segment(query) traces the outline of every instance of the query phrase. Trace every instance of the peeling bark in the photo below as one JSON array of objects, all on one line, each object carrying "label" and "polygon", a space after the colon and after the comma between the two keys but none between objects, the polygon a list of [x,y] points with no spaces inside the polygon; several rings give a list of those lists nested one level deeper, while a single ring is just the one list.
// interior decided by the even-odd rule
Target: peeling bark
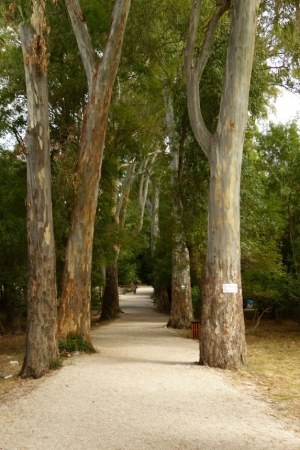
[{"label": "peeling bark", "polygon": [[57,323],[57,307],[55,261],[55,251],[52,214],[49,123],[46,48],[43,36],[44,16],[44,2],[33,2],[31,24],[20,24],[20,34],[25,68],[28,111],[28,122],[25,140],[27,153],[27,224],[28,246],[28,293],[26,353],[20,374],[22,378],[30,377],[39,378],[48,370],[51,363],[58,355],[58,351],[56,339]]},{"label": "peeling bark", "polygon": [[[201,113],[199,94],[199,83],[208,58],[214,33],[219,19],[231,7],[231,1],[224,0],[218,3],[214,14],[208,25],[203,45],[198,58],[194,60],[197,30],[202,1],[194,0],[191,14],[189,33],[185,54],[185,71],[187,87],[189,116],[194,133],[210,163],[210,180],[208,238],[205,281],[202,310],[200,356],[200,363],[213,367],[230,368],[238,368],[247,363],[247,353],[243,312],[240,264],[240,186],[242,153],[247,119],[250,82],[253,61],[257,14],[259,0],[235,0],[232,5],[231,24],[226,67],[218,122],[216,132],[211,136],[204,123]],[[224,284],[237,286],[237,292],[225,292]]]},{"label": "peeling bark", "polygon": [[80,333],[88,340],[90,340],[90,313],[92,249],[98,193],[107,123],[112,91],[120,60],[124,34],[131,1],[127,0],[116,0],[114,8],[111,26],[102,60],[94,63],[94,53],[84,18],[77,0],[65,0],[87,76],[89,92],[89,98],[84,113],[78,162],[79,183],[76,202],[71,219],[71,227],[67,246],[58,319],[58,333],[61,338],[66,338],[70,332]]}]

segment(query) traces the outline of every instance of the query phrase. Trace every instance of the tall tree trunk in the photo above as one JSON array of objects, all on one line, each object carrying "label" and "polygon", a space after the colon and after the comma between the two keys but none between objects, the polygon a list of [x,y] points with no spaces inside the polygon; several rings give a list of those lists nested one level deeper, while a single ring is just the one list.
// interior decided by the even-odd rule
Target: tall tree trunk
[{"label": "tall tree trunk", "polygon": [[[160,190],[159,179],[156,175],[151,178],[152,189],[152,193],[151,204],[149,200],[146,203],[149,214],[151,218],[151,255],[153,259],[155,257],[156,243],[159,234],[159,198]],[[160,286],[157,280],[157,276],[154,275],[153,283],[154,287],[155,303],[155,307],[158,311],[163,313],[170,314],[171,304],[171,300],[168,293],[166,286]]]},{"label": "tall tree trunk", "polygon": [[[118,277],[118,271],[117,271],[120,248],[119,244],[111,242],[113,253],[114,251],[114,260],[106,266],[106,273],[104,290],[102,300],[101,315],[101,319],[105,320],[109,318],[115,317],[121,312],[119,304]],[[113,226],[119,227],[121,229],[124,224],[126,213],[127,204],[129,196],[131,185],[126,183],[122,187],[122,192],[119,194],[119,181],[115,176],[111,180],[111,188],[110,192],[112,196],[112,205],[111,217]],[[133,170],[132,165],[127,167],[127,173],[126,180],[129,181],[129,173]]]},{"label": "tall tree trunk", "polygon": [[184,241],[183,232],[180,219],[180,215],[183,209],[178,191],[179,184],[181,183],[182,169],[179,156],[183,149],[186,134],[186,130],[182,128],[182,133],[180,137],[176,130],[173,106],[169,95],[165,92],[166,117],[170,142],[170,146],[172,158],[171,164],[172,172],[172,183],[174,195],[173,202],[173,222],[174,220],[173,235],[172,264],[172,292],[170,316],[168,326],[175,328],[186,328],[190,327],[193,316],[189,259],[188,251]]},{"label": "tall tree trunk", "polygon": [[201,327],[200,363],[213,367],[230,368],[237,368],[247,363],[247,351],[245,337],[240,266],[240,185],[242,153],[247,119],[250,82],[254,51],[257,11],[259,0],[235,0],[233,6],[226,67],[217,129],[214,135],[210,134],[205,125],[201,114],[199,92],[199,83],[208,58],[213,37],[219,18],[231,7],[231,2],[226,0],[218,2],[215,13],[208,25],[203,46],[196,61],[193,59],[202,0],[195,0],[191,14],[189,33],[185,56],[185,70],[187,85],[189,114],[193,131],[210,163],[210,179],[208,241],[206,267],[206,276],[203,299]]},{"label": "tall tree trunk", "polygon": [[149,211],[151,219],[151,251],[152,257],[154,256],[156,247],[156,241],[158,237],[159,233],[159,213],[158,215],[159,207],[159,179],[155,176],[151,178],[152,188],[152,194],[151,205],[149,209]]},{"label": "tall tree trunk", "polygon": [[189,255],[186,246],[177,242],[174,244],[172,255],[172,296],[170,316],[168,326],[175,328],[189,328],[193,319],[193,311],[191,297],[191,288],[189,264]]},{"label": "tall tree trunk", "polygon": [[27,223],[28,245],[28,293],[26,353],[20,374],[22,378],[31,377],[37,378],[42,376],[49,367],[52,360],[58,356],[58,351],[56,339],[57,323],[57,304],[55,262],[55,252],[52,213],[51,192],[50,153],[47,72],[46,47],[43,35],[45,2],[33,2],[32,26],[25,24],[20,24],[20,34],[25,68],[28,111],[28,124],[25,138],[27,151]]},{"label": "tall tree trunk", "polygon": [[[220,145],[218,151],[222,156],[222,165],[213,163],[218,159],[212,158],[210,182],[208,233],[208,250],[206,268],[206,275],[202,308],[201,345],[200,362],[211,366],[222,367],[238,367],[246,363],[246,348],[244,324],[240,264],[240,225],[239,200],[240,184],[241,154],[235,154],[236,145],[230,140],[222,138],[224,152],[220,152]],[[224,284],[228,284],[227,288]]]},{"label": "tall tree trunk", "polygon": [[121,311],[119,304],[118,283],[117,261],[117,257],[113,264],[106,268],[106,280],[102,302],[102,306],[101,317],[102,319],[113,318],[117,316]]},{"label": "tall tree trunk", "polygon": [[119,64],[125,29],[130,6],[130,0],[116,0],[111,27],[101,62],[95,63],[87,28],[77,1],[65,0],[69,13],[87,75],[89,87],[89,99],[85,111],[82,129],[78,165],[79,183],[76,202],[71,219],[71,227],[68,241],[62,285],[62,294],[60,302],[58,320],[58,333],[61,338],[66,338],[70,332],[80,333],[85,339],[90,340],[90,316],[92,249],[95,219],[103,153],[107,123],[112,91]]}]

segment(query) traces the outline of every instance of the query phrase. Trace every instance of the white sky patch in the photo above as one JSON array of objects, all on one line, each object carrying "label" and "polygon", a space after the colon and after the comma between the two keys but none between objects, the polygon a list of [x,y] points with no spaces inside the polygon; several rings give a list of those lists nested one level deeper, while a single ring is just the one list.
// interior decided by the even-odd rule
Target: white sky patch
[{"label": "white sky patch", "polygon": [[269,117],[268,115],[268,120],[274,123],[286,123],[295,120],[300,124],[300,95],[294,94],[286,90],[282,90],[280,94],[273,104],[274,112],[270,107]]}]

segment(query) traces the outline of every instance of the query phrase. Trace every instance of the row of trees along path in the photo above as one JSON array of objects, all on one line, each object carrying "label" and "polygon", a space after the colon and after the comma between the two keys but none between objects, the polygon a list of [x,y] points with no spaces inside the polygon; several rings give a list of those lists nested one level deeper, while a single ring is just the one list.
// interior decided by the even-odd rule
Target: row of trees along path
[{"label": "row of trees along path", "polygon": [[124,312],[119,319],[98,327],[92,331],[93,342],[99,353],[74,357],[59,371],[35,381],[20,380],[21,384],[31,383],[35,386],[31,393],[12,402],[0,405],[0,448],[5,449],[115,449],[204,449],[208,450],[227,449],[288,449],[292,450],[300,447],[300,439],[294,431],[288,429],[288,424],[279,420],[265,403],[253,397],[253,389],[249,386],[238,387],[233,385],[230,373],[198,365],[198,342],[182,337],[173,329],[165,327],[169,316],[157,312],[150,297],[151,288],[140,286],[135,296],[131,293],[121,296],[120,306]]},{"label": "row of trees along path", "polygon": [[[298,61],[298,43],[291,48],[287,31],[280,36],[279,29],[294,21],[298,30],[299,2],[276,2],[253,0],[222,0],[214,3],[197,0],[150,2],[123,0],[112,2],[49,1],[39,0],[32,2],[5,2],[0,14],[5,47],[0,107],[7,120],[1,120],[0,130],[12,131],[11,118],[4,110],[3,102],[21,118],[14,134],[25,132],[25,111],[11,107],[13,99],[27,103],[28,118],[25,137],[17,139],[27,167],[27,189],[28,285],[26,354],[20,376],[40,378],[58,356],[57,337],[64,340],[70,332],[80,333],[90,342],[90,311],[92,283],[103,283],[102,276],[92,277],[92,267],[106,267],[106,279],[101,313],[111,317],[119,313],[117,265],[120,249],[125,241],[125,218],[132,183],[139,177],[138,207],[132,235],[137,236],[142,228],[145,205],[151,211],[152,255],[158,262],[162,259],[159,247],[165,211],[158,203],[164,196],[172,217],[171,243],[172,271],[161,281],[158,276],[164,271],[158,269],[151,279],[166,309],[170,306],[169,327],[184,328],[192,321],[189,261],[202,294],[201,363],[213,367],[238,369],[247,363],[241,270],[250,266],[241,259],[240,218],[251,216],[256,208],[251,204],[249,213],[240,215],[242,160],[247,122],[250,131],[274,92],[266,85],[283,84],[284,75],[274,77],[274,67],[269,67],[267,61],[275,60],[286,50],[286,62]],[[16,80],[14,49],[22,48],[24,65],[23,90],[17,93],[15,80],[11,100],[5,100],[9,85],[6,70],[10,54],[14,60],[11,79]],[[297,239],[289,230],[288,253],[292,255],[294,269],[289,276],[292,298],[298,303],[299,266],[297,252]],[[59,165],[68,166],[65,158],[69,151],[77,155],[73,173],[69,171],[71,192],[60,196],[57,182]],[[278,270],[271,269],[269,296],[274,286],[283,286],[280,263],[281,243],[273,236],[273,261]],[[251,240],[248,261],[262,260],[253,256],[260,230]],[[7,293],[17,285],[10,273],[2,283]],[[147,201],[149,182],[154,199],[150,209]],[[170,162],[170,191],[164,174]],[[293,189],[285,185],[279,192],[287,196]],[[73,65],[74,55],[80,56],[80,65]],[[80,86],[80,96],[68,89]],[[268,162],[270,155],[269,146],[263,158]],[[61,246],[54,244],[54,229]],[[249,281],[252,297],[254,274]],[[106,245],[105,230],[112,241]],[[64,213],[55,215],[59,204]],[[172,292],[171,303],[166,295],[167,290]],[[252,180],[251,194],[258,184]],[[56,74],[59,60],[63,69]],[[99,238],[97,251],[91,252]],[[100,226],[105,215],[105,229]],[[157,159],[161,167],[153,167]],[[66,74],[67,62],[71,76]],[[280,282],[274,282],[275,272]],[[253,143],[258,141],[251,132]],[[193,201],[199,193],[199,202]],[[5,250],[9,247],[3,238]]]}]

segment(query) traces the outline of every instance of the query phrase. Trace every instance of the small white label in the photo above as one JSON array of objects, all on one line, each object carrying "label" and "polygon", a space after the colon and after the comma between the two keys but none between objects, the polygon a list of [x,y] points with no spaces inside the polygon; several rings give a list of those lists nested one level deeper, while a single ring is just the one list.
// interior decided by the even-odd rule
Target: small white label
[{"label": "small white label", "polygon": [[238,285],[234,283],[232,284],[223,284],[223,293],[238,293]]}]

